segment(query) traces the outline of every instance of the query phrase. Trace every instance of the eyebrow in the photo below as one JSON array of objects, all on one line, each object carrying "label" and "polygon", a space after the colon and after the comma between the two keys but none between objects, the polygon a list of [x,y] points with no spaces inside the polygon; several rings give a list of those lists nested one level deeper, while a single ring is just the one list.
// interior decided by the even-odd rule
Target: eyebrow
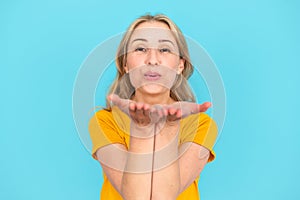
[{"label": "eyebrow", "polygon": [[[160,43],[167,42],[172,44],[174,46],[176,45],[170,40],[166,39],[162,39],[157,41]],[[131,42],[133,43],[139,41],[147,42],[149,41],[143,38],[138,38],[136,39],[135,39]]]},{"label": "eyebrow", "polygon": [[138,39],[134,39],[132,42],[132,43],[138,41],[142,41],[147,42],[147,40],[142,38],[136,38]]},{"label": "eyebrow", "polygon": [[175,45],[171,40],[163,39],[158,41],[160,42],[158,43],[168,42],[172,44],[174,47]]}]

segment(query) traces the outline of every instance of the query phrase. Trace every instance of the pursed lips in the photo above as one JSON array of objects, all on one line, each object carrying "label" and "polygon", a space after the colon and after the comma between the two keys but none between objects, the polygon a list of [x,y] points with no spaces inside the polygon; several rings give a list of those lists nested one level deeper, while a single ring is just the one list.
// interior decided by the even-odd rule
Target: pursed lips
[{"label": "pursed lips", "polygon": [[144,74],[144,76],[146,79],[147,80],[158,80],[161,76],[159,73],[155,72],[148,72]]}]

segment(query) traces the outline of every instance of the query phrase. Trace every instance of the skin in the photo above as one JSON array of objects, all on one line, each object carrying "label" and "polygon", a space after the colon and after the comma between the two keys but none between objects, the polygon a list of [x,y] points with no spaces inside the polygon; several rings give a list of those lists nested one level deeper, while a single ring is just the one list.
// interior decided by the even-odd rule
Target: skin
[{"label": "skin", "polygon": [[[136,88],[135,95],[131,100],[119,98],[117,95],[109,95],[108,98],[114,105],[118,107],[131,118],[130,146],[128,150],[123,144],[112,144],[101,148],[96,152],[97,158],[102,158],[109,154],[110,155],[119,161],[119,169],[114,169],[108,165],[109,161],[105,162],[99,159],[105,173],[113,185],[123,198],[131,200],[138,199],[176,199],[178,195],[188,187],[200,174],[207,162],[209,155],[209,150],[195,143],[185,143],[178,148],[178,140],[179,120],[193,114],[206,111],[211,105],[210,103],[199,104],[187,102],[175,102],[170,96],[170,89],[161,85],[153,83]],[[166,66],[180,74],[184,68],[184,60],[178,56],[178,48],[172,35],[167,35],[168,26],[160,22],[144,22],[138,26],[134,32],[128,45],[130,50],[127,55],[127,61],[124,67],[125,71],[129,73],[134,70],[143,65],[156,67],[161,66]],[[155,164],[162,164],[154,172],[134,173],[134,167],[144,163],[146,167],[152,164],[154,158]],[[151,34],[141,34],[140,30],[148,29],[149,28],[159,28],[166,31],[156,37],[150,37]],[[142,153],[152,155],[148,158],[141,160],[134,156]],[[172,47],[172,51],[168,51],[163,48],[167,47]],[[165,160],[171,159],[168,165],[164,165]],[[169,42],[159,42],[167,40]],[[173,42],[173,46],[169,45]]]},{"label": "skin", "polygon": [[[167,25],[163,23],[159,22],[144,22],[138,26],[132,36],[128,46],[129,52],[127,55],[127,61],[124,68],[127,73],[130,71],[135,69],[140,66],[145,65],[156,66],[161,65],[166,66],[180,74],[184,68],[184,60],[179,58],[178,53],[178,48],[175,40],[171,34]],[[156,84],[148,84],[150,85],[143,86],[136,89],[133,101],[140,102],[152,105],[155,104],[169,104],[175,101],[169,97],[169,89],[160,85]],[[163,33],[160,35],[154,35],[158,31]],[[144,34],[144,32],[148,32],[152,31],[155,33]],[[169,42],[158,42],[161,40],[166,41],[171,41]],[[167,52],[166,48],[171,51],[172,52]],[[145,41],[138,40],[143,38]]]}]

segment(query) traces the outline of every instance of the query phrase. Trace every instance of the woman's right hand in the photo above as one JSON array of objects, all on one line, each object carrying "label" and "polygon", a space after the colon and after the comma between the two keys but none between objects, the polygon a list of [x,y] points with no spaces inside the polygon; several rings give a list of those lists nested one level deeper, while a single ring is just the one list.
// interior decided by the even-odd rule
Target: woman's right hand
[{"label": "woman's right hand", "polygon": [[137,102],[127,99],[123,99],[119,97],[119,96],[115,94],[112,94],[107,97],[109,101],[110,101],[128,116],[131,120],[131,133],[130,131],[131,136],[133,136],[141,138],[146,138],[151,137],[153,136],[155,131],[154,129],[154,125],[160,120],[164,117],[164,111],[162,107],[154,107],[150,105],[145,103]]}]

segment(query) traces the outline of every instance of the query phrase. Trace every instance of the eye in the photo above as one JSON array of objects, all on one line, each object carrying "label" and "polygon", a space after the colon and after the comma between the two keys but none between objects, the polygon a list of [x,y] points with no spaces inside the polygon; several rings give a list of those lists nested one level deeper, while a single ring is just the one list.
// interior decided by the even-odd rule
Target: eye
[{"label": "eye", "polygon": [[147,50],[147,49],[143,47],[139,47],[134,50],[137,52],[146,52]]},{"label": "eye", "polygon": [[170,53],[172,51],[168,48],[162,48],[158,50],[162,53]]}]

